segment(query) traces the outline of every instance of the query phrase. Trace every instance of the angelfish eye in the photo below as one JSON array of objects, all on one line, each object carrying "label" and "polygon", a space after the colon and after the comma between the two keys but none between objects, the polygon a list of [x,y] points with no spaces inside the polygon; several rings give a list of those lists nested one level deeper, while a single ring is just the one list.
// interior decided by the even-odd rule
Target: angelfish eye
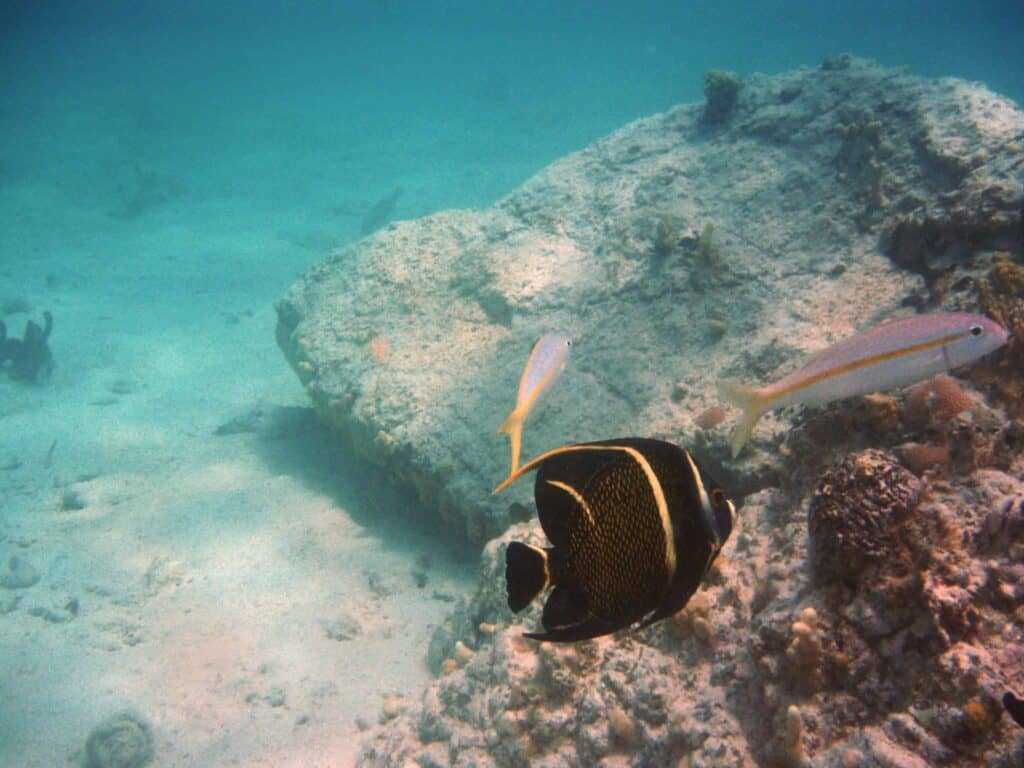
[{"label": "angelfish eye", "polygon": [[725,495],[721,489],[716,488],[712,490],[711,496],[711,500],[714,507],[719,507],[724,505],[726,501]]},{"label": "angelfish eye", "polygon": [[975,324],[970,327],[969,331],[972,336],[977,337],[982,336],[984,328],[979,324]]}]

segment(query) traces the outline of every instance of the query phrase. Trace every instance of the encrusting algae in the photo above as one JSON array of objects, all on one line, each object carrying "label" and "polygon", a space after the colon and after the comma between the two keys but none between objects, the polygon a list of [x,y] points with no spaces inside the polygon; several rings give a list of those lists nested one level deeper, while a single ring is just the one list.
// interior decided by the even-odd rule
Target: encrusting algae
[{"label": "encrusting algae", "polygon": [[385,336],[375,336],[368,342],[368,346],[371,356],[375,363],[380,364],[385,364],[389,361],[391,352],[390,347],[390,343]]}]

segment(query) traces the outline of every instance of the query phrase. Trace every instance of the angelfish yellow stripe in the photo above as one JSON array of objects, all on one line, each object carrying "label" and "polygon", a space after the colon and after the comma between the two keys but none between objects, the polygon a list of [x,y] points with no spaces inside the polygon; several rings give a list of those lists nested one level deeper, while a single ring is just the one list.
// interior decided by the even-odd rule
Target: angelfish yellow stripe
[{"label": "angelfish yellow stripe", "polygon": [[661,484],[650,465],[640,452],[627,446],[603,446],[607,448],[625,451],[636,461],[644,472],[654,495],[665,536],[665,561],[668,572],[668,582],[671,583],[674,578],[676,567],[676,558],[673,526],[668,511],[667,502]]},{"label": "angelfish yellow stripe", "polygon": [[959,332],[932,340],[874,355],[844,364],[822,371],[797,382],[782,390],[771,395],[772,401],[825,380],[858,370],[937,347],[946,345],[966,336],[968,332]]},{"label": "angelfish yellow stripe", "polygon": [[[522,475],[534,469],[551,456],[577,451],[592,450],[616,450],[626,452],[635,460],[644,472],[653,493],[665,536],[665,560],[670,582],[674,577],[676,566],[676,557],[674,541],[674,531],[662,486],[652,468],[640,452],[628,446],[579,444],[551,450],[532,460],[512,474],[492,492],[497,493]],[[699,481],[699,473],[695,473]]]},{"label": "angelfish yellow stripe", "polygon": [[572,487],[560,481],[548,480],[548,484],[563,490],[567,493],[579,504],[592,527],[595,523],[593,515],[585,499]]},{"label": "angelfish yellow stripe", "polygon": [[544,589],[551,585],[551,578],[548,561],[548,554],[544,549],[530,545],[525,545],[530,549],[538,553],[541,557],[544,573]]},{"label": "angelfish yellow stripe", "polygon": [[706,529],[709,534],[715,543],[715,549],[719,544],[718,535],[714,523],[714,511],[704,485],[702,477],[695,463],[689,453],[684,450],[684,454],[690,467],[696,486]]}]

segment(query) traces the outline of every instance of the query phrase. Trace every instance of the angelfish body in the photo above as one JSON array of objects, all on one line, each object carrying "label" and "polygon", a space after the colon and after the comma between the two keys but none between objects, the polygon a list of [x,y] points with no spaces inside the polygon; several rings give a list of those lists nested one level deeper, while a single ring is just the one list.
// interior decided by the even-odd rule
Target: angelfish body
[{"label": "angelfish body", "polygon": [[731,441],[733,457],[738,455],[761,415],[767,411],[796,404],[819,405],[841,399],[909,385],[972,362],[1004,345],[1010,336],[1006,329],[984,316],[965,313],[932,313],[887,322],[838,343],[822,351],[806,366],[768,386],[759,388],[728,381],[718,383],[720,397],[745,410]]},{"label": "angelfish body", "polygon": [[542,397],[560,377],[567,362],[572,343],[570,337],[562,333],[545,333],[535,344],[524,368],[520,381],[515,407],[498,429],[497,432],[508,434],[511,447],[511,475],[518,469],[521,446],[523,424],[532,409]]},{"label": "angelfish body", "polygon": [[500,490],[525,473],[536,469],[535,496],[540,523],[552,546],[543,548],[512,541],[506,551],[506,578],[509,608],[518,613],[546,589],[553,587],[545,602],[542,618],[544,632],[525,635],[543,641],[572,642],[605,635],[641,622],[643,627],[680,611],[699,587],[732,530],[734,505],[701,469],[687,451],[671,443],[641,438],[623,438],[562,447],[548,452],[525,465],[495,490]]}]

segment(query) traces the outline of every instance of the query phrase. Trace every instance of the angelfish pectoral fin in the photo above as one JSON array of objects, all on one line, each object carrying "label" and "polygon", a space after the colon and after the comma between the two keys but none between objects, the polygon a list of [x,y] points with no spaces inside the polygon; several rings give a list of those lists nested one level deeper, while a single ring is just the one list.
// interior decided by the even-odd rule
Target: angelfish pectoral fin
[{"label": "angelfish pectoral fin", "polygon": [[542,616],[542,625],[548,630],[565,629],[579,624],[587,620],[589,616],[588,602],[584,593],[576,587],[568,585],[558,585],[552,592],[545,605]]},{"label": "angelfish pectoral fin", "polygon": [[1011,692],[1004,693],[1003,702],[1004,707],[1018,725],[1024,727],[1024,700],[1017,697]]},{"label": "angelfish pectoral fin", "polygon": [[546,631],[542,633],[527,633],[523,636],[531,639],[548,642],[578,642],[610,634],[623,628],[621,624],[591,615],[588,610],[585,596],[574,588],[558,586],[553,590],[544,611],[542,623]]},{"label": "angelfish pectoral fin", "polygon": [[576,642],[609,634],[622,627],[590,614],[587,599],[583,592],[576,587],[566,584],[555,587],[548,599],[543,612],[542,623],[546,631],[542,633],[525,633],[525,637],[539,641],[554,642]]}]

